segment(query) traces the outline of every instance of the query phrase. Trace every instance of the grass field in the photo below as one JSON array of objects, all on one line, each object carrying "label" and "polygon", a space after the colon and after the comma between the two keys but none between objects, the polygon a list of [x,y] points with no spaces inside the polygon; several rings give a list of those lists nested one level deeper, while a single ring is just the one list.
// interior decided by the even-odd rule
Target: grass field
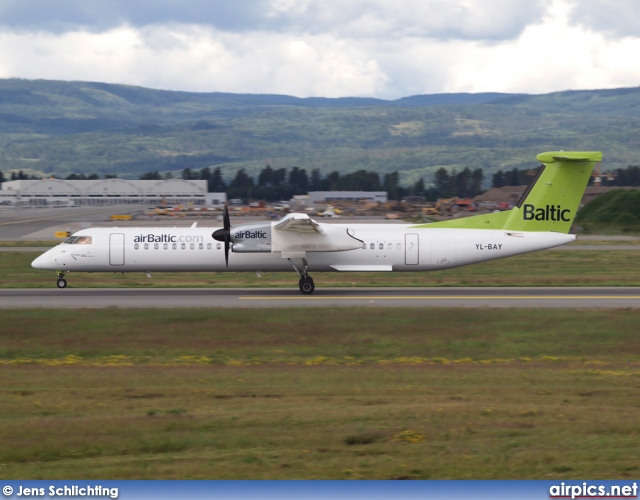
[{"label": "grass field", "polygon": [[[640,250],[617,250],[543,251],[450,270],[425,273],[312,273],[317,287],[346,286],[589,286],[640,286],[640,275],[637,271],[640,260]],[[288,273],[264,273],[260,279],[253,273],[153,273],[151,280],[141,273],[123,275],[115,273],[68,273],[69,287],[183,287],[297,287],[297,278],[293,270]],[[56,273],[32,269],[30,263],[39,253],[33,252],[0,252],[0,268],[3,278],[0,283],[1,288],[32,287],[55,287]]]},{"label": "grass field", "polygon": [[621,479],[637,477],[640,470],[640,340],[636,310],[581,311],[450,309],[336,309],[204,310],[0,310],[0,476],[4,478],[242,478],[470,478]]},{"label": "grass field", "polygon": [[[112,309],[100,310],[0,310],[0,476],[7,479],[108,478],[314,479],[465,478],[624,479],[637,477],[640,470],[640,341],[637,310],[403,309],[134,310]],[[316,286],[538,286],[639,285],[637,249],[608,251],[547,251],[435,273],[315,273]],[[269,273],[260,279],[251,273],[194,273],[139,275],[73,274],[68,276],[71,287],[166,286],[193,287],[296,287],[294,273]],[[55,274],[30,268],[35,252],[0,252],[3,287],[55,287]]]}]

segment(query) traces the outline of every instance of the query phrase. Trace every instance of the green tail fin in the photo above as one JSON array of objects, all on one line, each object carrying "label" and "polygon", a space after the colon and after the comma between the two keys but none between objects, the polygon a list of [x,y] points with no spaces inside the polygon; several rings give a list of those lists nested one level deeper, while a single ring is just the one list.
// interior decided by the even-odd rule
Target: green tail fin
[{"label": "green tail fin", "polygon": [[550,231],[564,233],[569,232],[588,182],[596,162],[602,161],[602,152],[550,152],[540,154],[536,158],[543,163],[535,177],[514,208],[510,211],[510,215],[504,225],[504,229],[527,231]]},{"label": "green tail fin", "polygon": [[564,233],[569,232],[595,163],[602,161],[602,152],[548,152],[537,155],[537,159],[543,163],[537,174],[513,209],[508,211],[481,215],[417,226],[417,227],[446,228],[503,229],[515,231],[550,231]]}]

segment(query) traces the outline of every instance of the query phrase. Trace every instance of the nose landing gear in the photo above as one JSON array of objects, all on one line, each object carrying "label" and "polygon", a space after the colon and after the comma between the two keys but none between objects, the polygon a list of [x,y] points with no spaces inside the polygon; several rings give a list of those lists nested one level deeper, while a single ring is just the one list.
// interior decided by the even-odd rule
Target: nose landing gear
[{"label": "nose landing gear", "polygon": [[61,289],[66,288],[67,284],[67,280],[65,279],[64,278],[65,274],[61,272],[59,273],[58,274],[57,287]]}]

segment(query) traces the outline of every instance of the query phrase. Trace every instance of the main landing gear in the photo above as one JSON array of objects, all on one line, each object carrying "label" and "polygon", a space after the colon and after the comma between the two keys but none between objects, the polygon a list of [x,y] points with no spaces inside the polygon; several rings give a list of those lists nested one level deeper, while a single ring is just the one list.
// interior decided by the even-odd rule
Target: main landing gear
[{"label": "main landing gear", "polygon": [[308,267],[307,260],[303,258],[302,260],[303,266],[302,270],[299,270],[295,265],[291,259],[288,259],[295,271],[299,274],[300,278],[299,283],[299,289],[302,294],[309,295],[313,293],[315,289],[315,285],[313,279],[308,274]]},{"label": "main landing gear", "polygon": [[300,278],[299,283],[299,288],[301,293],[307,295],[312,294],[315,289],[314,280],[308,275]]},{"label": "main landing gear", "polygon": [[63,274],[62,272],[58,274],[57,287],[61,289],[66,288],[67,284],[67,280],[63,278],[65,277],[64,272]]}]

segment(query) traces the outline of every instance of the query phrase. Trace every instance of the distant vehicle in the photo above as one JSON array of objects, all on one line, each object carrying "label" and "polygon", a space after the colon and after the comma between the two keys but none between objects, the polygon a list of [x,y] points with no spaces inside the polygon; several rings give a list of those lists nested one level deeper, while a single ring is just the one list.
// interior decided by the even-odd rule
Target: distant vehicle
[{"label": "distant vehicle", "polygon": [[426,207],[422,209],[422,213],[425,215],[429,215],[438,216],[443,214],[437,209],[438,208],[433,207]]},{"label": "distant vehicle", "polygon": [[477,210],[476,204],[474,203],[472,199],[468,198],[463,198],[465,199],[458,198],[456,203],[455,203],[457,207],[458,207],[462,210],[472,212]]},{"label": "distant vehicle", "polygon": [[193,272],[284,271],[293,269],[299,276],[299,288],[302,294],[312,294],[316,288],[310,272],[399,271],[407,272],[440,270],[492,260],[559,246],[576,240],[569,231],[595,163],[602,160],[602,152],[547,152],[536,157],[543,164],[529,186],[513,209],[427,224],[330,224],[317,222],[305,213],[288,214],[278,220],[231,225],[228,206],[223,209],[223,227],[214,230],[194,224],[189,227],[157,228],[89,228],[77,232],[33,261],[33,268],[58,272],[57,287],[67,287],[66,274],[73,272]]},{"label": "distant vehicle", "polygon": [[323,217],[339,217],[342,213],[341,209],[336,208],[331,205],[327,205],[326,209],[322,212],[318,212],[318,216],[319,215]]},{"label": "distant vehicle", "polygon": [[462,211],[476,211],[476,206],[474,202],[469,198],[464,198],[452,197],[454,198],[442,199],[438,200],[433,208],[440,214],[445,213],[456,213]]}]

